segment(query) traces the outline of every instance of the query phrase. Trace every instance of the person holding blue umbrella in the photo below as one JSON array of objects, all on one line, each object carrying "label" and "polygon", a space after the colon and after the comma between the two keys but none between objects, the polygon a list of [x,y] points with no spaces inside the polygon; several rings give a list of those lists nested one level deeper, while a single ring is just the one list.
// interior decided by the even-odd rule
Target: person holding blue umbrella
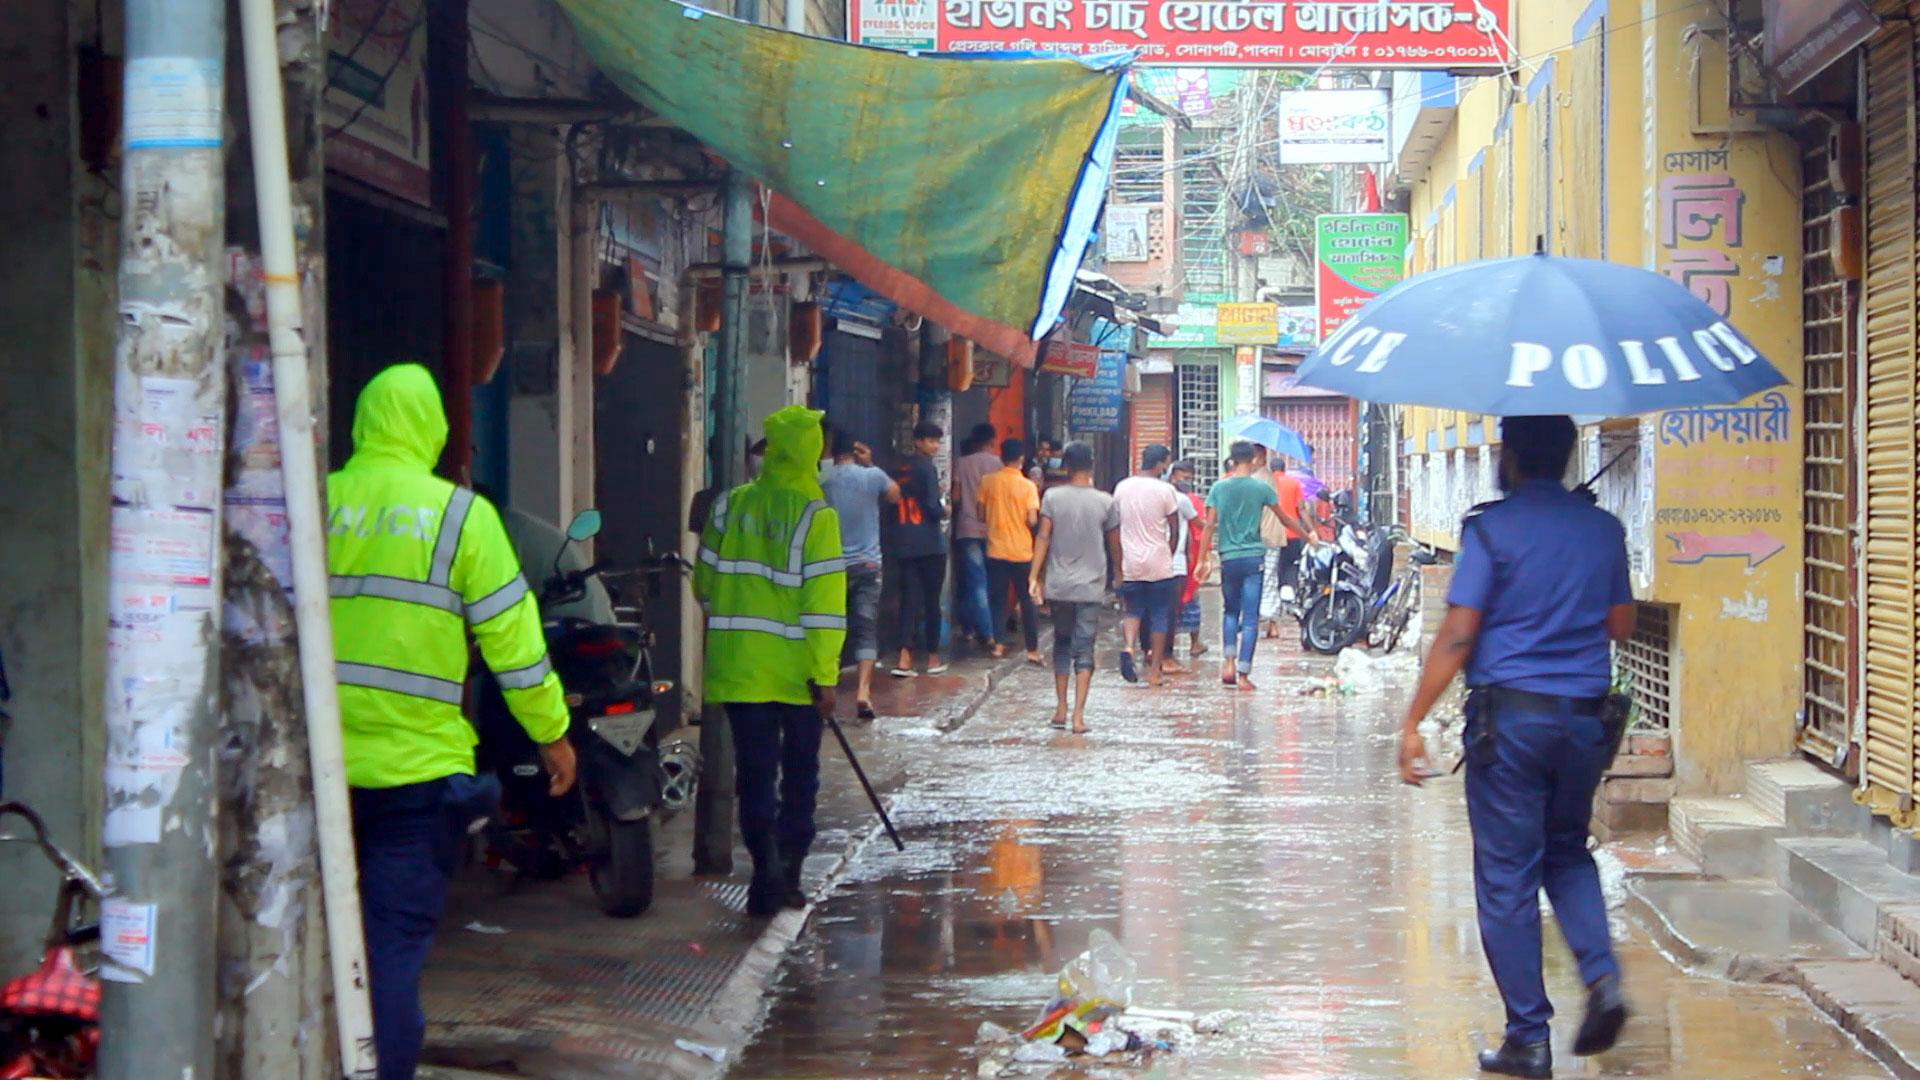
[{"label": "person holding blue umbrella", "polygon": [[1563,483],[1578,435],[1570,415],[1620,415],[1742,400],[1786,381],[1746,338],[1687,290],[1660,275],[1616,264],[1535,256],[1467,264],[1414,277],[1370,302],[1302,364],[1299,381],[1370,401],[1430,405],[1501,415],[1500,501],[1477,508],[1464,522],[1447,608],[1404,721],[1398,773],[1415,787],[1433,775],[1419,726],[1455,677],[1464,671],[1469,689],[1464,764],[1481,938],[1508,1015],[1503,1043],[1479,1054],[1482,1071],[1520,1077],[1552,1077],[1551,1004],[1544,987],[1539,892],[1545,890],[1589,992],[1586,1011],[1571,1047],[1577,1056],[1603,1053],[1614,1045],[1629,1016],[1599,880],[1587,843],[1593,795],[1624,731],[1625,702],[1611,694],[1611,644],[1632,637],[1635,613],[1622,526],[1583,487],[1570,492]]}]

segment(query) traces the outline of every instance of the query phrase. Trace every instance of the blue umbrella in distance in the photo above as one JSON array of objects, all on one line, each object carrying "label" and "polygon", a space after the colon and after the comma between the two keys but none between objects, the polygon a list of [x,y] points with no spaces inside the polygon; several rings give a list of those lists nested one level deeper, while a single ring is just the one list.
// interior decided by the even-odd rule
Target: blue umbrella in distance
[{"label": "blue umbrella in distance", "polygon": [[1274,420],[1256,415],[1240,415],[1223,421],[1222,430],[1229,440],[1244,440],[1263,446],[1274,452],[1303,461],[1311,462],[1313,451],[1300,434]]},{"label": "blue umbrella in distance", "polygon": [[1788,382],[1743,334],[1685,288],[1660,274],[1623,264],[1535,255],[1467,263],[1418,275],[1373,299],[1301,364],[1298,382],[1373,402],[1427,405],[1495,415],[1623,416],[1682,407],[1738,402]]}]

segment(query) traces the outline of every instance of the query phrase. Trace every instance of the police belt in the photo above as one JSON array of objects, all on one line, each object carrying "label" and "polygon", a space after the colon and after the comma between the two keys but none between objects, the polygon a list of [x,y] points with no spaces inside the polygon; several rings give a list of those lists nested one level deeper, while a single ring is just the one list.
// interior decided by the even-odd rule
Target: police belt
[{"label": "police belt", "polygon": [[1471,692],[1479,696],[1486,709],[1493,710],[1508,708],[1532,712],[1551,713],[1565,713],[1577,716],[1599,716],[1607,700],[1606,696],[1592,697],[1568,697],[1497,686],[1470,688]]}]

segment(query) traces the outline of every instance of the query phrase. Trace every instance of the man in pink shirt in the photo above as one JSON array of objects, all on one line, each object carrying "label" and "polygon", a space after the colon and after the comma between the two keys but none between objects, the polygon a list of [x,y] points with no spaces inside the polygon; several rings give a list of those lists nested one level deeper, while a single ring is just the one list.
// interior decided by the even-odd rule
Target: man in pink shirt
[{"label": "man in pink shirt", "polygon": [[1121,521],[1123,625],[1124,647],[1121,656],[1121,674],[1130,682],[1138,682],[1134,653],[1144,631],[1148,648],[1146,659],[1148,685],[1160,686],[1175,614],[1178,608],[1185,577],[1174,573],[1173,555],[1184,520],[1198,516],[1194,506],[1162,478],[1172,456],[1167,446],[1153,445],[1144,450],[1139,471],[1119,484],[1113,492]]}]

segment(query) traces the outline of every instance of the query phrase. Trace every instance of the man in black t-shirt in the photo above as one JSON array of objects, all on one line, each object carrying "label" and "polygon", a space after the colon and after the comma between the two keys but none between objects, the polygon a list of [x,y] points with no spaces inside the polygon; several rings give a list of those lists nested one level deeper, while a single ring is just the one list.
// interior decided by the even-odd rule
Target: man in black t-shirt
[{"label": "man in black t-shirt", "polygon": [[[938,674],[947,669],[939,654],[942,632],[941,602],[947,563],[946,511],[934,456],[938,451],[945,432],[937,423],[922,420],[913,430],[916,453],[901,463],[893,473],[901,494],[892,521],[893,549],[900,572],[901,650],[892,674],[899,677],[915,676],[914,653],[916,639],[927,655],[928,674]],[[913,617],[913,602],[917,593],[922,607],[917,625]]]}]

